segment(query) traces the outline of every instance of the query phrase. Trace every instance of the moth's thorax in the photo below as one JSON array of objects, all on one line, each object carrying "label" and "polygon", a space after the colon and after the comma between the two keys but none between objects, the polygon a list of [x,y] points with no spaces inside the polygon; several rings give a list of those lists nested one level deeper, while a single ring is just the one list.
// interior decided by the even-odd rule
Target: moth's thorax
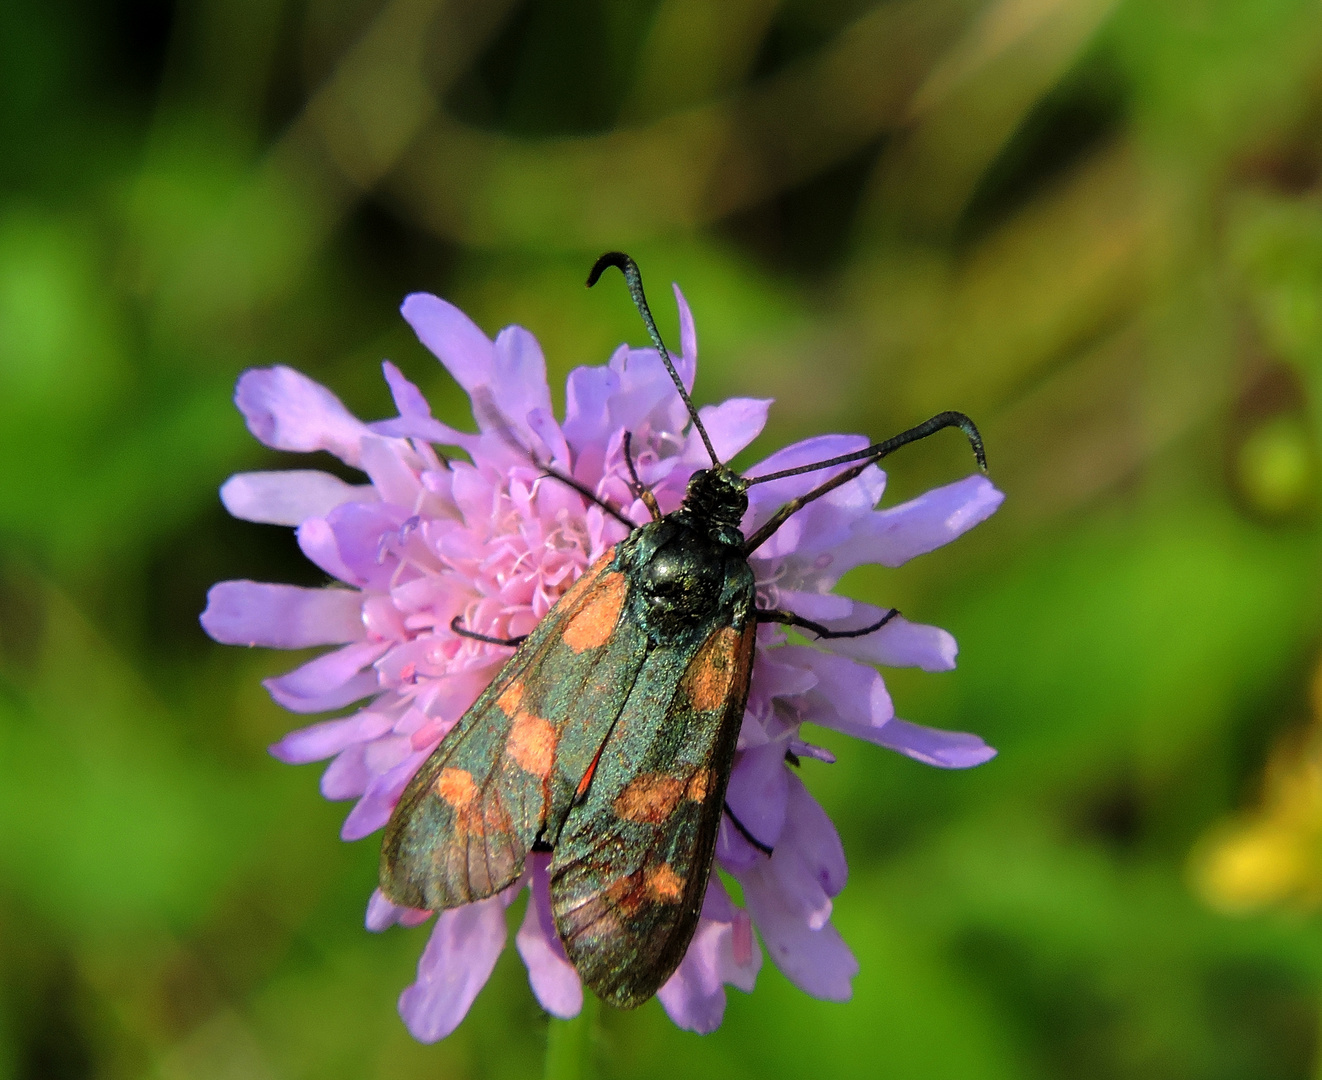
[{"label": "moth's thorax", "polygon": [[691,634],[707,634],[714,624],[742,626],[753,610],[754,580],[740,546],[713,539],[707,526],[680,510],[660,521],[640,528],[622,546],[619,563],[629,571],[632,609],[654,642],[677,642]]},{"label": "moth's thorax", "polygon": [[685,497],[676,517],[687,522],[692,527],[704,532],[715,543],[740,547],[745,539],[739,527],[748,506],[747,481],[725,467],[719,465],[713,468],[695,472],[688,482]]}]

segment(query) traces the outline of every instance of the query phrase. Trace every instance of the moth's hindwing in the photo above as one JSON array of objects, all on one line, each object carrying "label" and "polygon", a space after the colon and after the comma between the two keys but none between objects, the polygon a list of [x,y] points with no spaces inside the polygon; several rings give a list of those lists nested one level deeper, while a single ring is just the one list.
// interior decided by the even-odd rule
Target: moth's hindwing
[{"label": "moth's hindwing", "polygon": [[641,1004],[655,993],[680,963],[696,928],[706,890],[727,785],[751,678],[756,625],[751,618],[739,629],[724,619],[686,648],[660,645],[642,663],[619,718],[605,745],[583,802],[571,809],[554,850],[551,867],[551,900],[557,928],[572,964],[588,987],[606,1002],[626,1008]]},{"label": "moth's hindwing", "polygon": [[486,690],[449,733],[407,786],[385,830],[379,878],[383,893],[397,905],[433,910],[457,907],[492,895],[511,885],[522,872],[526,855],[540,837],[557,832],[589,767],[634,684],[644,656],[645,635],[622,616],[628,585],[625,575],[612,567],[614,548],[594,563],[537,625]]}]

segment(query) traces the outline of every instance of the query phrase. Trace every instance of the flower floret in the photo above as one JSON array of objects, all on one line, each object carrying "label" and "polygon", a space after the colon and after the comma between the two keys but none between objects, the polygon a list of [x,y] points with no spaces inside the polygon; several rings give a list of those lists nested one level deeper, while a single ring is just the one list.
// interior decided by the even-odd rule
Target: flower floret
[{"label": "flower floret", "polygon": [[[564,423],[554,417],[541,347],[525,329],[509,326],[492,340],[453,304],[417,293],[403,303],[404,318],[469,396],[478,431],[462,433],[436,420],[423,393],[387,360],[382,368],[399,415],[367,425],[353,417],[332,392],[286,366],[249,370],[238,381],[235,400],[254,436],[276,450],[331,453],[367,478],[357,485],[316,469],[236,474],[221,488],[224,505],[238,519],[296,528],[299,547],[334,583],[320,590],[248,581],[221,582],[210,591],[201,624],[219,642],[294,649],[329,645],[331,650],[264,684],[277,703],[298,714],[324,713],[359,704],[354,712],[292,731],[270,749],[285,763],[329,760],[320,787],[326,799],[356,800],[341,829],[345,840],[364,837],[384,826],[410,778],[496,675],[510,650],[455,633],[452,623],[494,638],[525,636],[594,560],[628,533],[622,522],[542,468],[553,466],[637,523],[649,519],[625,460],[625,432],[638,476],[665,513],[678,509],[690,476],[711,462],[656,351],[621,346],[603,367],[579,367],[568,376]],[[947,632],[894,617],[875,634],[793,645],[779,627],[760,627],[750,695],[730,783],[717,843],[717,867],[739,882],[746,908],[733,903],[715,871],[687,954],[657,997],[677,1025],[705,1033],[721,1024],[727,984],[751,992],[762,960],[758,938],[790,981],[820,999],[846,1000],[858,965],[829,917],[848,876],[843,849],[831,821],[786,761],[834,758],[801,737],[808,720],[947,769],[977,765],[995,754],[977,736],[932,730],[898,719],[876,663],[942,671],[954,666],[956,645]],[[875,464],[791,517],[751,558],[760,606],[785,608],[834,629],[869,625],[885,612],[830,592],[846,571],[865,562],[893,566],[950,541],[993,513],[1003,497],[983,476],[971,476],[894,507],[877,510],[886,476]],[[551,1015],[570,1017],[581,1009],[583,988],[554,929],[548,889],[549,854],[534,852],[517,883],[494,897],[440,913],[399,1009],[415,1038],[442,1039],[461,1021],[507,942],[506,909],[526,887],[530,896],[515,941],[537,999]],[[734,398],[699,412],[718,454],[727,462],[762,430],[770,401]],[[856,451],[869,444],[863,436],[827,435],[788,446],[748,471],[754,477]],[[747,535],[784,503],[834,475],[824,470],[752,486],[743,528]],[[377,890],[366,907],[368,929],[419,925],[433,914],[395,906]],[[696,368],[696,334],[687,303],[676,287],[681,329],[680,378],[691,389]]]}]

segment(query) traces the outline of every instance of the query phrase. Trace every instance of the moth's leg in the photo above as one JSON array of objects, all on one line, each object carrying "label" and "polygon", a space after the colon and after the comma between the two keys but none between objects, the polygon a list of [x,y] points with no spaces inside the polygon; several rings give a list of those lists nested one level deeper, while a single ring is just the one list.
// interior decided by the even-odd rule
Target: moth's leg
[{"label": "moth's leg", "polygon": [[474,400],[475,415],[485,419],[501,436],[509,446],[527,456],[528,460],[547,477],[555,479],[571,487],[584,497],[618,520],[632,532],[638,525],[623,514],[619,509],[572,476],[559,470],[549,463],[542,461],[534,451],[526,447],[510,427],[508,422],[495,406],[488,388],[479,388],[478,395]]},{"label": "moth's leg", "polygon": [[564,473],[548,464],[537,461],[534,457],[534,463],[547,477],[556,479],[573,488],[584,497],[598,506],[632,531],[639,526],[625,515],[613,504],[599,496],[587,486],[568,474]]},{"label": "moth's leg", "polygon": [[774,622],[812,631],[819,639],[836,639],[860,637],[874,632],[884,626],[899,614],[897,609],[892,608],[873,624],[861,628],[849,630],[832,630],[819,623],[806,619],[791,612],[777,609],[756,610],[756,617],[758,622]]},{"label": "moth's leg", "polygon": [[757,839],[738,818],[733,812],[727,800],[724,804],[724,812],[736,830],[743,838],[760,851],[769,856],[773,855],[773,848]]},{"label": "moth's leg", "polygon": [[631,451],[631,432],[626,430],[623,435],[623,451],[626,463],[631,479],[631,489],[635,496],[643,501],[649,512],[653,521],[659,521],[663,516],[654,495],[641,482],[637,474]]},{"label": "moth's leg", "polygon": [[456,615],[451,621],[450,628],[457,635],[489,644],[516,647],[526,640],[528,634],[509,638],[502,638],[483,634],[466,629],[460,625],[460,616]]}]

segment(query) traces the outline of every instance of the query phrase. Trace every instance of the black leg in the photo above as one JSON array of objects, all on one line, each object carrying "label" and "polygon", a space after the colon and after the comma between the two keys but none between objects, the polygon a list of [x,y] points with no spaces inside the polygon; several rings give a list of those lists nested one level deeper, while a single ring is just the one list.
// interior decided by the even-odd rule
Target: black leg
[{"label": "black leg", "polygon": [[760,851],[770,857],[773,853],[773,848],[758,840],[743,824],[733,812],[727,801],[724,805],[724,812],[740,835],[747,841]]},{"label": "black leg", "polygon": [[623,435],[623,451],[631,481],[631,489],[635,496],[643,501],[649,512],[653,521],[659,521],[663,516],[654,496],[641,482],[637,474],[631,451],[631,432],[625,431]]},{"label": "black leg", "polygon": [[573,488],[588,500],[594,503],[632,531],[639,526],[622,513],[619,509],[573,477],[539,461],[534,457],[532,463],[548,477],[556,479]]},{"label": "black leg", "polygon": [[511,638],[502,638],[481,634],[459,626],[461,617],[457,615],[451,620],[450,629],[457,635],[489,644],[516,647],[526,640],[528,634]]},{"label": "black leg", "polygon": [[812,631],[820,639],[835,639],[859,637],[872,633],[881,628],[899,614],[898,609],[891,609],[877,621],[869,626],[850,630],[832,630],[814,621],[805,619],[791,612],[775,609],[768,610],[758,609],[756,613],[757,621],[778,623]]},{"label": "black leg", "polygon": [[619,509],[572,476],[557,469],[548,463],[542,462],[534,452],[522,444],[505,419],[495,407],[488,393],[474,400],[475,415],[479,413],[496,429],[507,444],[526,455],[534,466],[550,478],[554,478],[571,487],[584,497],[598,506],[632,531],[637,528],[637,524],[623,514]]}]

